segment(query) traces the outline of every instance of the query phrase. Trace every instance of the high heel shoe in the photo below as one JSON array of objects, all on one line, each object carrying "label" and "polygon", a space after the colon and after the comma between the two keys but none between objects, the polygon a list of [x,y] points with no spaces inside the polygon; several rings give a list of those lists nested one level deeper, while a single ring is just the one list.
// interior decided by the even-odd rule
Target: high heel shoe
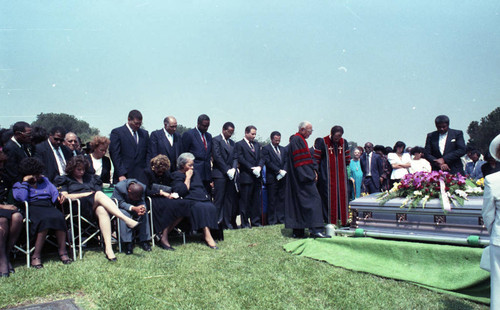
[{"label": "high heel shoe", "polygon": [[165,244],[162,242],[159,243],[161,248],[165,250],[174,251],[176,251],[174,250],[176,249],[171,246],[169,246]]},{"label": "high heel shoe", "polygon": [[211,247],[207,241],[205,241],[205,244],[210,248],[215,250],[219,250],[220,249],[216,246],[218,245],[212,246]]},{"label": "high heel shoe", "polygon": [[[41,258],[37,258],[33,257],[31,261],[31,267],[32,267],[36,269],[40,269],[44,267],[41,261]],[[35,260],[39,260],[40,263],[38,264],[34,264],[33,261]]]},{"label": "high heel shoe", "polygon": [[[64,253],[59,255],[60,257],[61,262],[65,265],[71,264],[74,261],[70,258],[69,257],[67,253]],[[64,256],[66,256],[69,258],[67,259],[63,259]]]},{"label": "high heel shoe", "polygon": [[109,258],[109,257],[106,252],[104,248],[103,251],[106,257],[109,262],[116,262],[117,260],[116,256],[113,258]]},{"label": "high heel shoe", "polygon": [[132,219],[133,224],[131,225],[126,224],[128,225],[126,226],[133,230],[137,228],[138,228],[138,227],[140,223],[140,222],[133,220]]}]

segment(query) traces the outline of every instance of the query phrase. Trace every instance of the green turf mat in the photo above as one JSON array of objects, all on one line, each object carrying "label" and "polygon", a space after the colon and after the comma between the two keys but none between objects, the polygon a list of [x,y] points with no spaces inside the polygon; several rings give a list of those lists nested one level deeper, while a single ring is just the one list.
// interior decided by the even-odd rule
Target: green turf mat
[{"label": "green turf mat", "polygon": [[489,273],[479,268],[479,264],[483,248],[470,247],[375,239],[371,238],[335,237],[328,239],[301,239],[284,245],[285,250],[291,253],[327,262],[335,266],[357,271],[369,273],[379,276],[410,282],[426,288],[483,303],[489,303]]}]

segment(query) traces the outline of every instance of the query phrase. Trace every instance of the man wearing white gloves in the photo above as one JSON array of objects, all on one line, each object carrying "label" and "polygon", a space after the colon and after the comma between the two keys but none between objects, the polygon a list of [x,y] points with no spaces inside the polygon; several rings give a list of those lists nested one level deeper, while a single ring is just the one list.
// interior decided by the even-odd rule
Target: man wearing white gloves
[{"label": "man wearing white gloves", "polygon": [[[240,183],[240,201],[239,203],[241,219],[241,228],[249,228],[262,225],[262,207],[261,198],[262,182],[261,171],[264,164],[261,154],[261,147],[259,143],[255,141],[256,133],[257,130],[255,126],[251,125],[245,128],[245,137],[240,141],[236,143],[235,150],[235,159],[239,163],[240,175],[239,179]],[[251,225],[248,223],[250,218]]]},{"label": "man wearing white gloves", "polygon": [[237,204],[235,182],[237,163],[234,159],[234,154],[235,142],[230,138],[234,132],[234,124],[231,122],[226,122],[223,126],[221,134],[213,138],[212,155],[213,164],[212,171],[212,176],[214,184],[214,204],[217,209],[218,223],[220,223],[223,229],[231,229],[236,228]]}]

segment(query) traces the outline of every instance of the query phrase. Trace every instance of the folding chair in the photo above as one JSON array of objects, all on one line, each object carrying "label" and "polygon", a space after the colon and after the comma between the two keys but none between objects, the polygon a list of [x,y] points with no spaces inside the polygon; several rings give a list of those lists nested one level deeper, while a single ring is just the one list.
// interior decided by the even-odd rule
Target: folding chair
[{"label": "folding chair", "polygon": [[[73,238],[78,241],[79,260],[83,258],[83,248],[87,243],[93,239],[95,239],[102,243],[101,232],[98,223],[84,217],[81,213],[81,203],[79,199],[68,199],[68,203],[69,213],[68,215],[71,219],[71,223],[73,230],[77,229],[78,236]],[[111,215],[110,219],[111,223],[116,217]],[[74,220],[75,216],[78,222],[74,225]],[[111,237],[113,241],[113,238],[116,242],[116,238]],[[76,214],[74,213],[76,208]]]},{"label": "folding chair", "polygon": [[[25,244],[17,245],[17,243],[14,247],[14,251],[22,252],[26,257],[26,263],[28,268],[30,268],[31,254],[34,250],[34,245],[32,248],[31,244],[29,227],[30,223],[29,210],[29,204],[26,200],[23,203],[25,207],[25,216],[24,220],[26,237]],[[69,236],[69,240],[66,240],[66,245],[70,247],[72,251],[73,256],[73,260],[76,260],[76,253],[74,235],[73,229],[71,229],[73,226],[73,219],[68,216],[65,216],[65,220],[70,220],[70,227],[71,233]],[[48,239],[45,241],[51,244],[57,248],[57,243],[49,239],[50,235],[48,234],[46,238]]]},{"label": "folding chair", "polygon": [[[150,216],[150,224],[152,241],[152,245],[154,248],[155,244],[155,239],[157,236],[160,240],[160,238],[159,234],[155,234],[154,231],[153,211],[152,204],[152,200],[150,196],[146,196],[146,207],[148,208],[148,212]],[[182,235],[183,240],[183,244],[186,244],[186,239],[185,232],[176,227],[173,229],[180,235]]]}]

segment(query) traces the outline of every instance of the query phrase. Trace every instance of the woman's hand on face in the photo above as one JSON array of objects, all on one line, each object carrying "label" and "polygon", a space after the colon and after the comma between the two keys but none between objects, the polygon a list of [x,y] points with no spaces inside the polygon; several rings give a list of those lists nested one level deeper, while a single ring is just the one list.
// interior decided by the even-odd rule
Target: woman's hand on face
[{"label": "woman's hand on face", "polygon": [[35,182],[33,182],[35,178],[34,177],[33,175],[27,175],[23,177],[23,182],[33,183]]},{"label": "woman's hand on face", "polygon": [[190,178],[189,179],[192,177],[193,173],[193,169],[190,169],[186,171],[186,178]]}]

